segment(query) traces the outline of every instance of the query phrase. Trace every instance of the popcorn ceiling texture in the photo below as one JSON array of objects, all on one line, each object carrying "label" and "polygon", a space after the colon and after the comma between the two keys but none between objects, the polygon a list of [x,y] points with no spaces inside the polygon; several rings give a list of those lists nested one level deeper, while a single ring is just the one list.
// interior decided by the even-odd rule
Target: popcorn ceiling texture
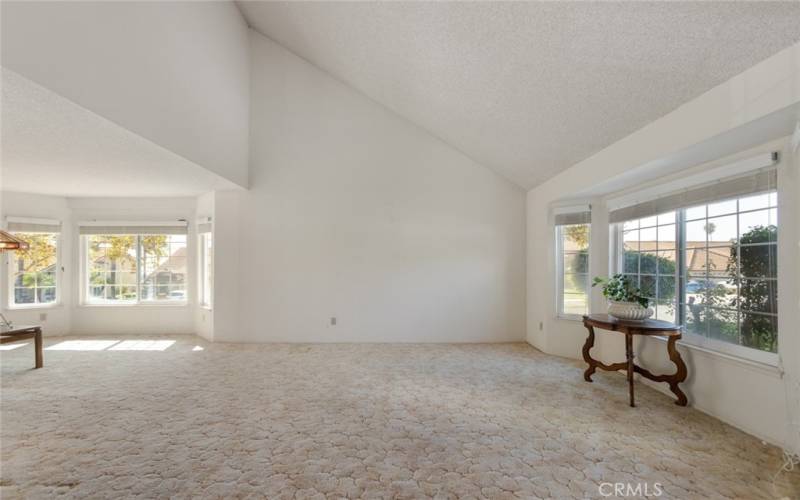
[{"label": "popcorn ceiling texture", "polygon": [[0,68],[2,96],[0,104],[0,140],[6,147],[0,149],[4,190],[74,197],[91,196],[193,196],[215,189],[232,189],[234,184],[180,156],[70,101],[8,69]]},{"label": "popcorn ceiling texture", "polygon": [[475,160],[529,189],[772,55],[800,40],[800,2],[237,2],[250,26],[466,153]]},{"label": "popcorn ceiling texture", "polygon": [[[186,335],[164,351],[45,351],[45,369],[33,370],[32,344],[2,353],[1,498],[44,498],[59,494],[74,498],[355,498],[598,498],[600,482],[661,483],[664,498],[773,498],[771,478],[780,463],[778,450],[695,410],[677,407],[664,395],[639,384],[637,409],[628,408],[624,376],[598,373],[595,384],[583,383],[581,363],[545,355],[526,344],[401,345],[397,344],[210,344]],[[795,499],[800,495],[800,476],[781,476],[779,493]],[[46,346],[62,342],[64,338],[47,338]]]}]

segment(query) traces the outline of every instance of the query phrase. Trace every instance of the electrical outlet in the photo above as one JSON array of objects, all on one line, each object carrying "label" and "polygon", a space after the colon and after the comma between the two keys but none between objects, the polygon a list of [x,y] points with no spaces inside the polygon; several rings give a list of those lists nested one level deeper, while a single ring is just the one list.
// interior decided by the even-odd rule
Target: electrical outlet
[{"label": "electrical outlet", "polygon": [[39,316],[39,320],[43,322],[47,321],[47,313],[40,313]]},{"label": "electrical outlet", "polygon": [[337,318],[335,317],[331,317],[330,320],[330,325],[332,326],[336,326],[337,322]]},{"label": "electrical outlet", "polygon": [[542,331],[543,331],[543,322],[540,321],[539,324],[539,330]]}]

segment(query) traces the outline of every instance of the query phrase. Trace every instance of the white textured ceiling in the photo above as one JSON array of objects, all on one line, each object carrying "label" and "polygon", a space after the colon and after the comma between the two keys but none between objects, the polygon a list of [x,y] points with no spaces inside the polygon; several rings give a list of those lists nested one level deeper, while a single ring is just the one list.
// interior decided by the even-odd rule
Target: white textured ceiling
[{"label": "white textured ceiling", "polygon": [[520,3],[360,2],[238,2],[251,27],[438,136],[476,160],[521,185],[530,188],[609,145],[800,39],[800,2],[707,3],[681,2]]},{"label": "white textured ceiling", "polygon": [[0,159],[2,190],[73,197],[140,196],[192,196],[214,189],[233,189],[235,184],[99,116],[7,69],[3,69],[0,133],[2,148]]}]

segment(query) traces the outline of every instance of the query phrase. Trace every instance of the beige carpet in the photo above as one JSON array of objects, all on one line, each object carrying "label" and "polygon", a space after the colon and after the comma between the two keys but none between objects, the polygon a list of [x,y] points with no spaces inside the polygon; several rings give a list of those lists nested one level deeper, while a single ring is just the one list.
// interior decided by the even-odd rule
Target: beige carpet
[{"label": "beige carpet", "polygon": [[[70,497],[213,498],[422,498],[603,498],[598,488],[604,482],[624,482],[663,490],[662,498],[774,498],[771,479],[779,464],[778,450],[693,409],[676,407],[668,397],[639,385],[637,409],[627,407],[624,376],[599,372],[593,385],[582,381],[582,364],[545,355],[524,344],[468,345],[213,345],[196,338],[177,336],[145,341],[101,343],[100,339],[48,338],[44,369],[33,370],[32,344],[2,352],[1,497],[41,498],[63,493]],[[780,478],[782,495],[800,497],[800,477]]]}]

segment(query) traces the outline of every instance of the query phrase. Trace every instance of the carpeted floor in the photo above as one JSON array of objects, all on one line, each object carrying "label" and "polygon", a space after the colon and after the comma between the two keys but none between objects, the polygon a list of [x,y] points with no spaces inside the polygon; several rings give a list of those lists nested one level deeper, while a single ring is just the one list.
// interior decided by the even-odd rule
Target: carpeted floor
[{"label": "carpeted floor", "polygon": [[[775,498],[771,478],[780,465],[778,450],[693,409],[676,407],[668,397],[639,384],[637,409],[628,408],[624,376],[599,372],[593,385],[582,381],[582,364],[545,355],[525,344],[447,345],[253,345],[209,344],[195,337],[172,336],[135,341],[66,338],[46,339],[45,369],[33,370],[32,344],[2,352],[2,409],[0,427],[2,498],[41,498],[63,493],[70,497],[277,498],[421,498],[603,498],[614,486],[598,489],[602,483],[627,483],[660,498]],[[779,478],[779,494],[800,498],[800,476]]]}]

